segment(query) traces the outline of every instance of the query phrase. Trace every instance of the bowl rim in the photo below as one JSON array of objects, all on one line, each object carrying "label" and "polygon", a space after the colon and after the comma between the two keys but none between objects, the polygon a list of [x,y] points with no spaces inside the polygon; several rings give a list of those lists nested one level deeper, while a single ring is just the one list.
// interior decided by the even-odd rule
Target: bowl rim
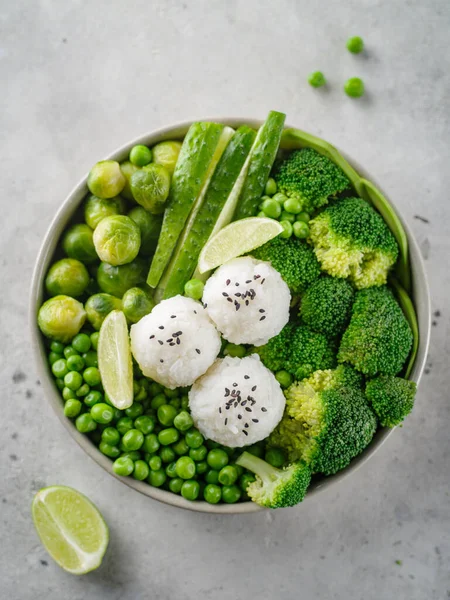
[{"label": "bowl rim", "polygon": [[[64,415],[60,394],[53,381],[46,358],[42,335],[37,325],[37,312],[42,301],[44,277],[62,232],[88,192],[86,173],[68,194],[51,221],[43,238],[35,263],[31,281],[28,316],[34,362],[44,391],[53,410],[69,434],[88,455],[92,459],[111,475],[123,483],[145,495],[165,504],[197,512],[216,514],[241,514],[258,512],[265,509],[250,501],[229,505],[225,504],[211,505],[204,501],[191,502],[173,493],[153,487],[141,481],[116,475],[112,469],[112,461],[107,457],[83,434],[78,431],[73,422]],[[392,202],[388,196],[384,194],[403,225],[408,238],[412,274],[422,288],[421,314],[426,316],[421,320],[416,306],[419,325],[419,346],[413,370],[410,378],[419,384],[424,368],[429,345],[431,324],[430,303],[430,293],[423,259],[415,237],[399,210]],[[370,445],[343,470],[312,484],[304,501],[309,501],[319,493],[340,482],[357,470],[373,456],[395,430],[382,428],[376,433]],[[160,141],[182,137],[194,120],[184,120],[145,133],[127,142],[109,154],[104,160],[124,160],[132,146],[139,144],[152,145]],[[235,128],[244,124],[257,128],[264,122],[260,119],[239,117],[214,117],[203,120],[218,122]],[[359,174],[381,189],[372,176],[355,160],[337,148],[342,155]],[[286,124],[285,129],[293,126]]]}]

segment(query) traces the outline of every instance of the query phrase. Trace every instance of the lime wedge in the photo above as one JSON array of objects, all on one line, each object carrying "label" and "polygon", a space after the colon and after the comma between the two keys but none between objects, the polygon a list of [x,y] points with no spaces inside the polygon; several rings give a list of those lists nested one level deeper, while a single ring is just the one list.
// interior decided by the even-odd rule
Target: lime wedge
[{"label": "lime wedge", "polygon": [[133,402],[133,369],[127,322],[123,312],[115,310],[107,315],[100,328],[98,344],[98,360],[102,383],[112,405],[118,409],[127,409]]},{"label": "lime wedge", "polygon": [[108,528],[98,509],[83,495],[74,489],[63,486],[51,486],[40,490],[34,497],[32,505],[32,517],[38,534],[42,543],[50,555],[60,567],[73,574],[84,574],[97,568],[101,563],[109,542],[109,533]]},{"label": "lime wedge", "polygon": [[218,267],[232,259],[247,253],[269,241],[281,233],[283,229],[279,222],[272,219],[260,217],[249,217],[232,223],[223,228],[207,241],[200,254],[198,264],[198,271],[202,274]]}]

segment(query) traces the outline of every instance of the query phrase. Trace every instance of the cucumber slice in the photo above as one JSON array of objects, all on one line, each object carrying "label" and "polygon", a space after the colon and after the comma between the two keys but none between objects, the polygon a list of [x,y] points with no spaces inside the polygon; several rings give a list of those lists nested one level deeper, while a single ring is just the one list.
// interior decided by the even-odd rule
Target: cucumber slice
[{"label": "cucumber slice", "polygon": [[232,128],[226,128],[221,124],[202,122],[197,122],[191,126],[183,142],[171,183],[171,187],[158,244],[150,269],[147,281],[151,287],[156,287],[171,257],[179,237],[194,206],[200,201],[220,157],[233,132]]},{"label": "cucumber slice", "polygon": [[256,215],[258,205],[266,184],[273,164],[277,154],[285,120],[285,114],[274,111],[271,111],[266,120],[259,130],[250,153],[250,160],[248,171],[234,216],[234,220],[236,220]]},{"label": "cucumber slice", "polygon": [[239,192],[232,193],[243,169],[257,133],[247,126],[243,126],[238,129],[229,142],[219,161],[205,193],[203,202],[196,213],[192,213],[180,238],[168,267],[160,282],[156,292],[156,298],[169,298],[178,294],[183,294],[185,284],[190,278],[196,266],[201,249],[211,236],[220,219],[220,228],[230,222],[235,208]]}]

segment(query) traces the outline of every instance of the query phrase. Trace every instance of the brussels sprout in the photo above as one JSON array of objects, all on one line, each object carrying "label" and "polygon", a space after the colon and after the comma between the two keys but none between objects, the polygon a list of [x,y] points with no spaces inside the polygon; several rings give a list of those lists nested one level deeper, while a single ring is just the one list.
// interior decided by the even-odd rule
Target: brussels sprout
[{"label": "brussels sprout", "polygon": [[118,162],[110,160],[100,161],[93,166],[88,176],[87,185],[92,194],[104,199],[116,197],[121,192],[125,185],[126,181]]},{"label": "brussels sprout", "polygon": [[122,309],[128,321],[132,323],[136,323],[143,317],[151,312],[155,305],[155,304],[148,292],[143,289],[138,287],[135,287],[127,290],[122,299]]},{"label": "brussels sprout", "polygon": [[182,144],[178,141],[164,141],[154,146],[152,150],[153,154],[153,162],[161,165],[165,167],[172,176],[175,168]]},{"label": "brussels sprout", "polygon": [[87,288],[90,279],[89,274],[85,266],[80,261],[70,258],[65,258],[58,261],[51,266],[48,272],[45,282],[46,290],[50,296],[65,295],[75,297],[81,296]]},{"label": "brussels sprout", "polygon": [[99,330],[106,316],[113,310],[122,310],[122,301],[118,298],[112,295],[105,293],[99,293],[91,296],[85,303],[85,309],[88,321],[90,322],[94,329]]},{"label": "brussels sprout", "polygon": [[164,205],[169,194],[170,184],[170,176],[168,171],[161,165],[151,163],[132,175],[130,181],[130,185],[133,196],[137,203],[153,214],[161,214],[164,210]]},{"label": "brussels sprout", "polygon": [[104,292],[120,298],[124,295],[127,290],[131,288],[145,283],[148,267],[147,262],[143,259],[139,257],[127,264],[119,266],[113,266],[103,261],[100,265],[97,272],[97,281],[100,289]]},{"label": "brussels sprout", "polygon": [[86,318],[86,313],[81,303],[73,298],[65,295],[61,295],[48,299],[41,307],[38,314],[38,325],[43,334],[47,337],[65,344],[69,343],[74,336],[78,334],[84,323]]},{"label": "brussels sprout", "polygon": [[84,215],[87,225],[94,230],[100,222],[103,219],[109,216],[124,214],[126,209],[126,204],[123,198],[119,196],[109,199],[103,199],[99,198],[94,195],[90,195],[86,200],[84,206]]},{"label": "brussels sprout", "polygon": [[125,161],[120,164],[121,170],[126,180],[125,185],[121,193],[124,197],[133,202],[135,202],[134,198],[131,191],[130,184],[130,180],[132,175],[136,172],[140,170],[140,168],[129,161]]},{"label": "brussels sprout", "polygon": [[132,208],[128,215],[139,227],[141,235],[141,239],[140,254],[144,256],[151,256],[156,249],[162,224],[162,215],[153,215],[140,206]]},{"label": "brussels sprout", "polygon": [[139,251],[141,240],[140,228],[129,216],[116,215],[107,217],[100,222],[94,232],[93,238],[96,251],[101,260],[115,266],[122,265],[131,262],[137,255]]},{"label": "brussels sprout", "polygon": [[64,252],[71,258],[81,261],[87,264],[95,262],[98,258],[93,241],[93,231],[87,224],[75,224],[65,234],[63,238],[62,244]]}]

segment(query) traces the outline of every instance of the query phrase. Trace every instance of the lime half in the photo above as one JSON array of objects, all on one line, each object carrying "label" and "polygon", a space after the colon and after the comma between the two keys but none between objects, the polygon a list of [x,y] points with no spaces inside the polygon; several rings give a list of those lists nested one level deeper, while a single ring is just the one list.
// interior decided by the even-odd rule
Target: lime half
[{"label": "lime half", "polygon": [[283,229],[279,222],[273,219],[260,217],[248,217],[234,222],[228,225],[219,231],[207,241],[200,254],[198,264],[198,271],[202,274],[218,267],[232,259],[243,255],[251,251],[269,241],[281,233]]},{"label": "lime half", "polygon": [[42,543],[50,555],[60,567],[73,574],[84,574],[97,568],[101,563],[109,542],[109,530],[98,509],[83,495],[70,487],[60,486],[51,486],[40,490],[34,497],[32,505],[32,515],[35,526]]},{"label": "lime half", "polygon": [[102,383],[112,405],[119,409],[127,409],[133,402],[133,369],[127,322],[123,311],[114,310],[107,315],[100,328],[98,344],[98,360]]}]

